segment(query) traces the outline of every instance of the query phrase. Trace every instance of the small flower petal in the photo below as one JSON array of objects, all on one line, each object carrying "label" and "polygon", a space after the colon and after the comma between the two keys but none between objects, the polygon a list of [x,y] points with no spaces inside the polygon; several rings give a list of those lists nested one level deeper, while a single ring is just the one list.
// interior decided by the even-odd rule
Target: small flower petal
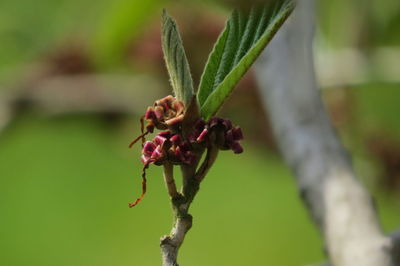
[{"label": "small flower petal", "polygon": [[154,109],[154,110],[156,117],[158,120],[162,120],[162,119],[164,116],[164,108],[160,106],[156,106]]},{"label": "small flower petal", "polygon": [[154,159],[156,161],[162,158],[163,156],[163,151],[161,147],[159,146],[157,146],[157,147],[154,151],[151,156],[151,159]]},{"label": "small flower petal", "polygon": [[176,100],[172,102],[172,108],[177,112],[175,113],[179,114],[183,113],[184,109],[184,105],[181,101],[177,100]]},{"label": "small flower petal", "polygon": [[238,142],[234,142],[232,145],[231,149],[233,150],[235,154],[239,154],[243,152],[243,148]]},{"label": "small flower petal", "polygon": [[243,139],[243,135],[242,131],[240,127],[235,127],[237,128],[233,128],[232,131],[233,135],[233,139],[234,141],[238,141]]},{"label": "small flower petal", "polygon": [[178,134],[175,135],[170,138],[170,141],[173,143],[171,144],[178,146],[182,141],[182,137],[181,139],[180,135],[176,135]]},{"label": "small flower petal", "polygon": [[147,141],[144,145],[142,151],[143,155],[151,156],[155,149],[156,149],[156,145],[152,142],[151,141]]},{"label": "small flower petal", "polygon": [[168,120],[164,122],[168,125],[166,126],[175,126],[179,124],[183,121],[184,116],[182,115],[180,115],[176,117]]},{"label": "small flower petal", "polygon": [[151,163],[151,157],[149,156],[147,156],[143,154],[141,157],[141,160],[144,165],[149,165],[147,164]]},{"label": "small flower petal", "polygon": [[227,131],[226,130],[225,137],[225,141],[229,144],[227,145],[231,145],[235,140],[234,139],[234,134],[232,129]]},{"label": "small flower petal", "polygon": [[208,135],[208,130],[206,127],[200,134],[197,138],[196,140],[197,142],[201,142],[205,141]]},{"label": "small flower petal", "polygon": [[171,131],[167,130],[168,131],[163,131],[158,134],[158,136],[159,136],[169,139],[171,137],[172,133]]},{"label": "small flower petal", "polygon": [[165,142],[166,140],[167,142],[167,138],[166,138],[162,136],[158,135],[153,139],[155,140],[153,140],[156,145],[162,147],[163,147],[163,146]]},{"label": "small flower petal", "polygon": [[182,152],[179,146],[177,147],[176,148],[174,152],[174,155],[179,158],[181,158],[183,156],[182,153]]},{"label": "small flower petal", "polygon": [[213,117],[209,122],[210,129],[211,128],[213,128],[224,122],[224,119],[217,117]]},{"label": "small flower petal", "polygon": [[232,122],[229,120],[224,120],[223,119],[222,124],[225,128],[227,130],[231,129],[232,127]]},{"label": "small flower petal", "polygon": [[144,118],[147,120],[152,120],[156,118],[156,114],[153,108],[152,107],[148,107],[148,108],[145,114]]}]

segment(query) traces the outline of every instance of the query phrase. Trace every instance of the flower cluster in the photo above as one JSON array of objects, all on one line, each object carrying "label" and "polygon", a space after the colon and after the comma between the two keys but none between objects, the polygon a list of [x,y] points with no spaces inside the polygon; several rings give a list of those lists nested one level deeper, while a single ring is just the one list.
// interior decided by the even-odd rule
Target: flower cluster
[{"label": "flower cluster", "polygon": [[[150,164],[161,165],[167,162],[174,165],[195,165],[205,149],[216,148],[223,150],[231,150],[235,153],[242,153],[243,149],[239,142],[244,138],[241,129],[232,125],[231,121],[217,117],[213,117],[207,122],[200,118],[195,121],[190,131],[184,136],[182,129],[182,124],[184,120],[185,110],[183,103],[172,96],[168,96],[155,102],[153,106],[148,108],[145,114],[141,120],[142,124],[142,134],[132,142],[130,147],[140,139],[142,139],[143,143],[141,160],[144,165],[142,177],[143,191],[141,196],[133,203],[129,204],[131,208],[141,201],[146,191],[146,176],[145,171]],[[149,133],[153,133],[154,129],[165,130],[157,134],[153,140],[145,142],[144,137]],[[146,132],[143,132],[144,128],[144,120],[147,122],[146,127]]]},{"label": "flower cluster", "polygon": [[192,164],[196,157],[196,153],[193,151],[200,147],[204,147],[215,146],[222,150],[232,149],[234,153],[239,153],[243,152],[243,149],[239,142],[243,137],[241,129],[233,126],[230,120],[225,120],[214,116],[207,124],[204,120],[199,119],[195,124],[186,141],[180,133],[173,133],[170,130],[161,132],[151,141],[147,141],[143,147],[141,160],[145,166],[153,163],[157,165],[160,165],[167,161],[173,164]]},{"label": "flower cluster", "polygon": [[[148,134],[154,132],[154,128],[161,130],[169,129],[175,131],[179,131],[184,117],[184,104],[172,96],[170,95],[156,101],[153,106],[148,108],[145,114],[141,119],[142,129],[142,134],[130,143],[129,147],[132,147],[138,140],[142,139],[142,142],[144,142],[144,137]],[[144,133],[144,121],[147,122],[146,126],[146,130]]]},{"label": "flower cluster", "polygon": [[142,155],[141,160],[145,166],[153,163],[160,166],[163,162],[167,161],[173,164],[192,164],[196,157],[192,151],[191,146],[187,141],[184,141],[180,134],[174,134],[170,131],[163,131],[156,136],[152,141],[147,141],[144,145],[142,151]]},{"label": "flower cluster", "polygon": [[160,130],[164,130],[170,128],[177,130],[179,126],[183,120],[184,114],[184,106],[182,102],[178,100],[173,96],[169,95],[155,102],[154,107],[148,107],[144,117],[148,123],[146,127],[147,131],[153,132],[154,127]]},{"label": "flower cluster", "polygon": [[209,145],[213,145],[217,146],[220,150],[226,150],[231,149],[237,154],[243,152],[243,149],[239,142],[243,139],[243,135],[240,127],[234,127],[231,121],[227,120],[217,117],[213,117],[207,124],[201,119],[198,120],[194,127],[193,133],[189,135],[189,140],[191,143],[196,142],[200,143],[205,142]]}]

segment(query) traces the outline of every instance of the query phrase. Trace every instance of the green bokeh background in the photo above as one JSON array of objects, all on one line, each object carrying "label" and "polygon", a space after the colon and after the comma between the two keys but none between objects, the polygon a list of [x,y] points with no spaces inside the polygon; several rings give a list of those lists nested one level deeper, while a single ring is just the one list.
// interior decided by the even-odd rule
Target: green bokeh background
[{"label": "green bokeh background", "polygon": [[[142,266],[160,265],[159,238],[170,231],[172,219],[169,203],[159,168],[153,167],[148,171],[148,192],[143,202],[133,209],[128,209],[128,202],[133,201],[140,193],[140,172],[139,149],[128,150],[127,144],[139,130],[137,121],[140,114],[123,114],[115,124],[98,114],[80,111],[53,115],[33,106],[18,112],[0,135],[0,265],[15,266],[125,266],[129,265]],[[300,200],[294,179],[277,152],[261,143],[250,123],[243,125],[244,132],[252,136],[244,141],[245,153],[239,156],[224,151],[204,182],[191,210],[194,217],[194,225],[180,251],[180,264],[193,266],[242,265],[270,265],[285,266],[308,265],[326,260],[320,237]],[[128,75],[147,74],[167,84],[167,78],[137,61],[127,62],[126,45],[141,41],[149,25],[157,24],[162,7],[168,7],[183,20],[185,12],[213,14],[223,22],[230,9],[231,1],[137,1],[133,0],[101,1],[15,1],[8,0],[0,2],[0,92],[12,90],[8,85],[22,76],[25,67],[46,57],[46,52],[55,50],[72,39],[82,41],[87,49],[94,73],[121,73]],[[400,200],[398,194],[392,194],[377,186],[372,177],[377,170],[360,143],[364,133],[372,128],[386,128],[397,140],[400,135],[399,103],[400,83],[383,81],[375,77],[365,84],[350,85],[341,88],[353,95],[357,102],[353,108],[356,122],[338,129],[340,134],[354,156],[356,171],[362,176],[368,189],[375,195],[384,230],[389,233],[400,224]],[[319,35],[334,49],[351,45],[367,54],[381,46],[398,46],[400,38],[394,25],[400,25],[400,9],[396,1],[368,1],[361,19],[356,20],[354,14],[362,1],[321,1],[319,8]],[[349,37],[352,33],[361,31],[365,25],[371,25],[361,44]],[[248,115],[232,103],[229,108],[236,109],[233,119]],[[214,41],[209,39],[209,45],[198,50],[198,54],[206,54]],[[332,90],[324,92],[325,99],[330,100]],[[342,14],[340,21],[336,20],[338,14]]]}]

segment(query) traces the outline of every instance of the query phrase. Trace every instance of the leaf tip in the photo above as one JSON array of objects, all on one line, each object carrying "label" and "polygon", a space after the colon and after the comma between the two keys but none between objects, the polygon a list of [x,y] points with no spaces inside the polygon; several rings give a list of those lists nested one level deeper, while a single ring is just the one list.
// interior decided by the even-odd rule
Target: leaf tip
[{"label": "leaf tip", "polygon": [[167,11],[166,8],[163,8],[162,11],[162,17],[164,21],[168,16],[169,16]]}]

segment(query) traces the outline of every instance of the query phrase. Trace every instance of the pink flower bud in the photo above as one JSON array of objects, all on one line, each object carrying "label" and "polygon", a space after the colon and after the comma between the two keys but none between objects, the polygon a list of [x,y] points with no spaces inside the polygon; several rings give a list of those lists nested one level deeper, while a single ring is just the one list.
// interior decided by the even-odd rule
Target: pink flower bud
[{"label": "pink flower bud", "polygon": [[164,117],[164,108],[160,106],[156,106],[154,109],[155,114],[157,119],[160,120]]},{"label": "pink flower bud", "polygon": [[177,147],[176,148],[174,152],[174,155],[179,158],[181,158],[183,155],[181,150],[179,146]]},{"label": "pink flower bud", "polygon": [[183,113],[184,109],[184,106],[182,102],[177,100],[175,100],[174,102],[173,100],[172,107],[176,112],[178,114],[179,114]]},{"label": "pink flower bud", "polygon": [[152,107],[148,107],[148,108],[145,114],[144,118],[147,120],[152,120],[156,118],[156,114],[153,108]]},{"label": "pink flower bud", "polygon": [[180,135],[175,135],[171,137],[170,140],[172,143],[172,144],[177,146],[181,143],[182,139],[181,139]]},{"label": "pink flower bud", "polygon": [[163,131],[158,134],[158,136],[159,136],[169,139],[170,138],[172,134],[171,131],[170,131],[166,130],[168,131]]},{"label": "pink flower bud", "polygon": [[166,138],[162,136],[158,135],[153,139],[155,140],[153,140],[156,145],[162,147],[163,147],[163,146],[165,142],[166,140],[167,142],[167,138]]},{"label": "pink flower bud", "polygon": [[178,125],[182,122],[184,117],[183,115],[180,115],[176,117],[168,120],[165,122],[167,125],[168,126],[174,126]]},{"label": "pink flower bud", "polygon": [[151,156],[155,149],[156,149],[156,145],[152,142],[151,141],[147,141],[144,145],[142,151],[143,154],[149,156]]},{"label": "pink flower bud", "polygon": [[156,107],[157,106],[161,106],[166,111],[168,111],[172,106],[172,102],[176,99],[173,96],[169,95],[155,102]]},{"label": "pink flower bud", "polygon": [[161,147],[159,146],[157,146],[157,147],[153,152],[151,156],[151,159],[154,159],[156,161],[162,158],[163,156],[163,151]]},{"label": "pink flower bud", "polygon": [[196,141],[199,142],[204,142],[202,141],[206,140],[207,135],[208,137],[208,131],[206,127],[200,134],[197,138]]}]

